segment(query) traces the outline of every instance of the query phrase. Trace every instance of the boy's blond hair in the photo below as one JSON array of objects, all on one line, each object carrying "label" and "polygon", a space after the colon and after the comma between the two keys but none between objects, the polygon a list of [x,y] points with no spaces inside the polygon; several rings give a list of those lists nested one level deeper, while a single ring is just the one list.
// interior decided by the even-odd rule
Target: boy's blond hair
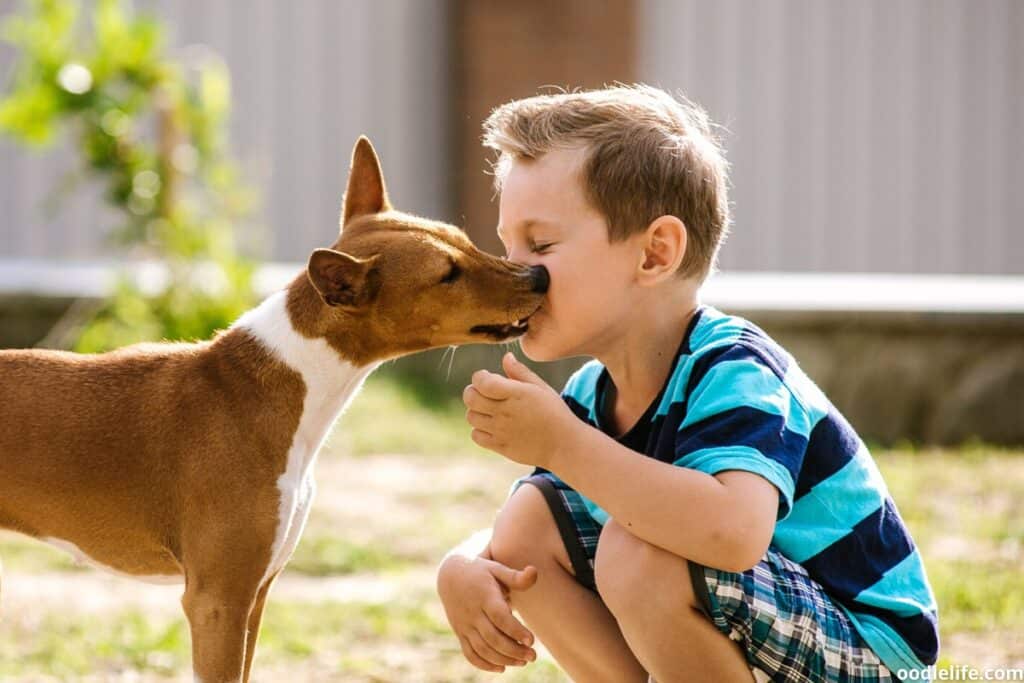
[{"label": "boy's blond hair", "polygon": [[712,131],[712,124],[704,110],[688,101],[679,101],[660,89],[642,84],[537,96],[511,102],[496,108],[484,123],[484,145],[501,153],[495,166],[495,187],[499,192],[511,162],[517,158],[538,158],[551,149],[585,147],[582,182],[587,199],[606,218],[610,242],[615,242],[646,229],[654,219],[667,214],[679,218],[687,228],[687,246],[679,274],[702,281],[716,269],[718,248],[728,234],[730,215],[727,192],[728,165]]}]

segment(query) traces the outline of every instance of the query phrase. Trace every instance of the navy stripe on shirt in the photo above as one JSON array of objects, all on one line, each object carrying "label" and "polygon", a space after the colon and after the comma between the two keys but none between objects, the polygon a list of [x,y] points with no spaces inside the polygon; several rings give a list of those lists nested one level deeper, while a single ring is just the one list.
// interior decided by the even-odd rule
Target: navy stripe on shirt
[{"label": "navy stripe on shirt", "polygon": [[884,504],[854,526],[851,532],[814,556],[801,563],[811,575],[825,578],[829,590],[835,597],[849,605],[852,600],[865,589],[877,583],[889,569],[896,566],[914,551],[914,544],[902,523],[891,499],[886,497]]},{"label": "navy stripe on shirt", "polygon": [[779,377],[784,379],[789,368],[789,359],[785,356],[780,347],[776,344],[758,327],[748,322],[747,327],[741,332],[738,341],[756,350],[761,357],[762,362],[769,366]]},{"label": "navy stripe on shirt", "polygon": [[853,429],[838,411],[830,405],[828,414],[813,428],[809,438],[803,467],[796,481],[794,500],[798,500],[815,486],[838,472],[847,465],[859,449],[859,438]]},{"label": "navy stripe on shirt", "polygon": [[586,423],[592,426],[596,426],[590,419],[590,411],[588,407],[582,405],[574,398],[564,393],[562,397],[575,416]]},{"label": "navy stripe on shirt", "polygon": [[674,463],[676,459],[675,452],[676,434],[679,426],[685,417],[686,409],[686,401],[671,403],[666,414],[657,416],[652,423],[652,434],[657,435],[654,443],[649,445],[647,453],[661,462]]},{"label": "navy stripe on shirt", "polygon": [[679,431],[676,440],[676,457],[680,458],[689,453],[702,449],[733,446],[747,446],[755,449],[768,458],[776,461],[786,467],[795,482],[800,471],[804,456],[807,440],[800,434],[787,429],[785,417],[748,406],[741,406],[714,414]]}]

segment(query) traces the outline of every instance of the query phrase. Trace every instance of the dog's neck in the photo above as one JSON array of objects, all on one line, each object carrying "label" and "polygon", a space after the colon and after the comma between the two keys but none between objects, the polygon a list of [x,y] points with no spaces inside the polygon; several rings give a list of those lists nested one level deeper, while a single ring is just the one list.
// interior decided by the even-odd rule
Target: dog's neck
[{"label": "dog's neck", "polygon": [[309,452],[310,458],[318,450],[331,426],[358,391],[365,379],[381,363],[377,361],[361,364],[346,359],[324,337],[308,336],[298,331],[291,312],[294,307],[294,297],[306,294],[293,286],[272,295],[255,308],[242,315],[232,326],[227,334],[237,331],[245,333],[258,342],[274,359],[301,376],[305,386],[300,424],[293,446]]}]

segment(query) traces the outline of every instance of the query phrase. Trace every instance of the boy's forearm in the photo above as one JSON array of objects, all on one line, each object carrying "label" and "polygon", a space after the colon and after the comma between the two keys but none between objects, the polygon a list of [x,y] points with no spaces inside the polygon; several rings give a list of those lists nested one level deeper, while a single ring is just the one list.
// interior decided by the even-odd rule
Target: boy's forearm
[{"label": "boy's forearm", "polygon": [[617,522],[639,538],[672,553],[705,565],[725,570],[742,571],[756,562],[767,543],[766,539],[752,537],[752,526],[765,528],[764,524],[753,524],[750,512],[732,490],[715,477],[698,471],[661,462],[628,449],[598,430],[582,424],[577,438],[558,453],[551,465],[554,472],[571,486],[598,504]]}]

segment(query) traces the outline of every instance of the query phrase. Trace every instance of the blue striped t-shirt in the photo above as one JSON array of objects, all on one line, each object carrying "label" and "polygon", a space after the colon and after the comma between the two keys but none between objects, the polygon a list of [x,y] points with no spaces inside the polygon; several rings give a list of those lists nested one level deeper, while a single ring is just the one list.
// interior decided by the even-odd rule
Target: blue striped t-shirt
[{"label": "blue striped t-shirt", "polygon": [[[771,545],[804,568],[847,613],[860,634],[890,670],[922,670],[936,662],[938,650],[937,607],[920,555],[867,448],[849,424],[789,354],[755,324],[702,305],[690,323],[662,392],[634,428],[619,440],[627,446],[659,460],[713,474],[730,469],[757,473],[779,489],[778,516]],[[600,404],[610,375],[598,361],[588,362],[568,380],[562,396],[576,415],[596,428],[603,429]],[[586,503],[594,519],[604,525],[608,515],[589,499]]]}]

